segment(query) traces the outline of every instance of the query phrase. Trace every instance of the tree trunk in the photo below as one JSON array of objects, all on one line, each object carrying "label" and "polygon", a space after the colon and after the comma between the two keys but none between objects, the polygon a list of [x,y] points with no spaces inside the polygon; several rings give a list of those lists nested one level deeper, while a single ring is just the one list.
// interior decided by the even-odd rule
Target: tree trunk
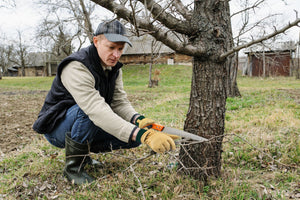
[{"label": "tree trunk", "polygon": [[225,63],[227,70],[228,78],[227,76],[226,86],[227,96],[230,97],[241,97],[241,96],[237,83],[238,62],[238,54],[235,54],[228,57],[226,63]]},{"label": "tree trunk", "polygon": [[299,34],[298,49],[298,57],[297,61],[296,74],[296,79],[300,79],[300,71],[299,73],[300,65],[300,32]]},{"label": "tree trunk", "polygon": [[207,1],[195,0],[195,12],[193,16],[195,24],[198,28],[199,32],[198,38],[190,42],[195,42],[202,45],[211,50],[211,56],[204,58],[194,57],[193,64],[193,74],[190,98],[190,103],[184,128],[187,131],[204,137],[211,140],[206,143],[183,145],[180,151],[181,169],[195,178],[206,181],[209,175],[219,177],[221,168],[221,163],[222,143],[224,132],[225,106],[226,102],[226,89],[228,77],[226,66],[226,60],[221,61],[216,58],[229,47],[228,37],[232,36],[229,29],[230,18],[229,5],[227,1],[215,0]]},{"label": "tree trunk", "polygon": [[208,176],[220,176],[221,162],[222,142],[224,130],[225,104],[226,102],[226,91],[225,87],[226,83],[226,70],[224,67],[224,63],[214,63],[210,61],[201,61],[194,57],[194,62],[192,84],[192,88],[190,98],[190,106],[185,123],[184,129],[189,132],[211,139],[209,143],[197,144],[193,145],[183,146],[180,151],[180,159],[184,165],[183,168],[191,175],[196,178],[206,181]]},{"label": "tree trunk", "polygon": [[149,64],[149,82],[148,87],[151,88],[152,88],[152,60]]},{"label": "tree trunk", "polygon": [[[226,65],[228,78],[227,76],[227,87],[226,85],[227,91],[227,96],[230,97],[241,97],[241,95],[237,85],[237,76],[239,57],[238,58],[239,53],[237,51],[236,53],[229,56],[227,58]],[[226,48],[232,49],[234,46],[233,36],[232,31],[231,20],[228,25],[229,26],[228,28],[229,30],[228,34],[230,34],[228,38],[228,47]]]},{"label": "tree trunk", "polygon": [[235,56],[233,57],[234,61],[232,69],[230,76],[231,83],[229,87],[230,87],[230,93],[226,96],[235,97],[241,97],[240,91],[239,91],[237,83],[238,64],[239,62],[239,52],[236,52]]}]

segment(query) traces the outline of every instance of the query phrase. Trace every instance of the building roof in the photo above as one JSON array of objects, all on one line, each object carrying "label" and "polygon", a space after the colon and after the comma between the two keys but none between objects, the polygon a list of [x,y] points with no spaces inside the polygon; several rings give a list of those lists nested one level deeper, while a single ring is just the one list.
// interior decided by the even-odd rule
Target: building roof
[{"label": "building roof", "polygon": [[288,41],[290,42],[280,42],[274,43],[276,42],[266,45],[259,44],[253,45],[245,50],[245,54],[256,53],[260,53],[264,52],[266,53],[270,53],[277,52],[275,53],[282,52],[295,52],[297,47],[297,44],[292,41]]},{"label": "building roof", "polygon": [[12,67],[8,67],[7,70],[15,72],[18,72],[18,68],[17,70],[18,66],[14,66]]},{"label": "building roof", "polygon": [[127,55],[144,54],[150,54],[151,52],[152,41],[156,41],[156,44],[155,42],[153,53],[174,53],[175,51],[160,42],[155,40],[155,38],[150,35],[147,34],[139,37],[135,36],[129,36],[129,40],[131,41],[132,45],[132,47],[127,47],[124,52],[123,55]]}]

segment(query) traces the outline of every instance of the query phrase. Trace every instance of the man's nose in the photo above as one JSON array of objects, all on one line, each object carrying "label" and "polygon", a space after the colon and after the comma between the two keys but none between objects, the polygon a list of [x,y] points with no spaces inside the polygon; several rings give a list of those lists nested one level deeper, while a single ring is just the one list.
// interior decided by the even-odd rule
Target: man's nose
[{"label": "man's nose", "polygon": [[120,57],[122,53],[122,52],[118,50],[114,50],[116,51],[113,51],[113,56],[118,57]]}]

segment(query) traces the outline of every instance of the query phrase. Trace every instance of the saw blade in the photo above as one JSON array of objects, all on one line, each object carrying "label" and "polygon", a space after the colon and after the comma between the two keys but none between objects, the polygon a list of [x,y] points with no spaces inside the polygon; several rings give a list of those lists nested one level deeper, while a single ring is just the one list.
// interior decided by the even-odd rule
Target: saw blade
[{"label": "saw blade", "polygon": [[183,138],[190,139],[197,141],[204,142],[208,141],[208,139],[202,137],[185,131],[169,127],[166,127],[166,125],[162,131],[163,131],[163,132],[179,136]]}]

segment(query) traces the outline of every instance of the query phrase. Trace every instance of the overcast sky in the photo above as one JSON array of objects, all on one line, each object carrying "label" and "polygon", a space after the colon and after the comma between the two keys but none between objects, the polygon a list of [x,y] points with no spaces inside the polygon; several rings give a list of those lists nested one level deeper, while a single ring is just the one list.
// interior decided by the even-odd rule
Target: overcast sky
[{"label": "overcast sky", "polygon": [[[0,36],[4,34],[9,39],[10,39],[16,36],[17,30],[21,30],[23,34],[27,34],[29,36],[33,36],[37,26],[42,17],[45,13],[37,8],[39,7],[34,4],[34,0],[16,0],[16,8],[6,9],[7,8],[0,8],[0,32]],[[269,13],[280,13],[281,15],[277,17],[276,23],[281,27],[292,21],[296,19],[296,14],[294,10],[298,11],[300,17],[300,0],[268,0],[269,4],[263,4],[263,10],[255,13],[255,16],[261,16],[266,15]],[[288,32],[286,36],[287,40],[291,39],[295,41],[299,39],[299,34],[300,28],[297,27]],[[231,11],[235,12],[239,5],[242,0],[231,0]],[[233,28],[235,31],[241,19],[234,18],[233,24]],[[100,7],[97,7],[97,11],[101,10],[102,13],[104,9]],[[0,1],[0,7],[1,7],[1,0]],[[250,18],[254,20],[254,17]]]}]

